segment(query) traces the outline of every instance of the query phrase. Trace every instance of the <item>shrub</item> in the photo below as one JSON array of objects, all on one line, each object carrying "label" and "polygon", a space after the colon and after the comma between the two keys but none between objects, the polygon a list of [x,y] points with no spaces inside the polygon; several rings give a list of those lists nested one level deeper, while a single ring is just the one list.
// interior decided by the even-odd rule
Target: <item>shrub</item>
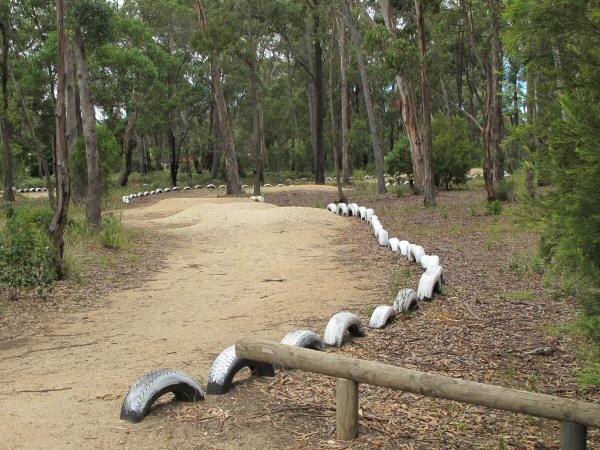
[{"label": "shrub", "polygon": [[396,142],[392,151],[385,155],[384,160],[385,169],[388,174],[412,173],[412,162],[410,152],[410,144],[408,138],[405,136],[401,136]]},{"label": "shrub", "polygon": [[459,116],[455,116],[447,117],[441,113],[434,117],[432,124],[433,128],[433,147],[434,155],[433,168],[437,185],[442,185],[449,189],[450,183],[455,184],[465,184],[470,166],[470,156],[473,149],[473,145],[469,139],[468,125],[466,119]]},{"label": "shrub", "polygon": [[103,247],[110,249],[120,249],[127,243],[127,233],[122,225],[120,217],[118,219],[110,212],[103,220],[102,229],[100,236],[100,242]]},{"label": "shrub", "polygon": [[[112,132],[104,125],[100,125],[96,128],[102,181],[104,191],[108,189],[111,178],[111,174],[119,170],[122,166],[121,147]],[[87,190],[87,169],[85,141],[82,135],[76,142],[73,153],[70,157],[71,180],[72,192],[75,200],[81,200],[85,197]]]},{"label": "shrub", "polygon": [[405,185],[401,184],[402,185],[390,186],[388,188],[389,192],[395,193],[398,198],[402,198],[403,197],[409,192],[409,188]]},{"label": "shrub", "polygon": [[498,200],[494,200],[488,203],[487,203],[486,207],[488,215],[492,215],[496,216],[501,214],[503,209],[502,201]]},{"label": "shrub", "polygon": [[504,179],[503,181],[494,184],[494,191],[498,200],[504,201],[513,200],[516,198],[515,191],[516,186],[514,180],[510,179]]},{"label": "shrub", "polygon": [[49,288],[56,277],[49,248],[49,240],[46,229],[52,214],[48,207],[43,209],[17,210],[15,216],[7,221],[4,228],[0,234],[0,285],[7,290],[9,298],[13,300],[19,299],[23,291],[35,290],[40,295]]}]

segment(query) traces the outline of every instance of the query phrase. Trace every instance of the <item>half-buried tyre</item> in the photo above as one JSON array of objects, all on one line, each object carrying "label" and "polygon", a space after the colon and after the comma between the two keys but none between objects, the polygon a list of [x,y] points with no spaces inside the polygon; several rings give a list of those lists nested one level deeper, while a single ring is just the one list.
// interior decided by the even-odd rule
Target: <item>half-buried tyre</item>
[{"label": "half-buried tyre", "polygon": [[383,247],[387,247],[389,242],[388,237],[388,231],[382,228],[378,230],[377,234],[377,238],[379,246]]},{"label": "half-buried tyre", "polygon": [[282,339],[281,343],[287,345],[311,349],[319,351],[325,351],[325,345],[323,341],[318,334],[308,330],[304,330],[300,329],[289,333]]},{"label": "half-buried tyre", "polygon": [[413,244],[409,246],[407,257],[409,261],[412,261],[417,263],[420,264],[420,258],[426,254],[422,246],[414,244]]},{"label": "half-buried tyre", "polygon": [[405,240],[401,240],[399,243],[399,250],[401,255],[403,256],[407,256],[409,247],[410,245],[409,241]]},{"label": "half-buried tyre", "polygon": [[407,313],[412,310],[417,309],[419,305],[417,293],[413,289],[405,288],[399,291],[394,302],[394,309],[399,313]]},{"label": "half-buried tyre", "polygon": [[274,376],[274,366],[271,364],[253,361],[236,357],[235,351],[235,345],[228,347],[215,359],[208,377],[207,394],[212,395],[222,395],[228,392],[231,388],[234,377],[243,368],[247,367],[251,370],[252,375],[265,376]]},{"label": "half-buried tyre", "polygon": [[342,345],[346,332],[349,332],[352,336],[361,337],[365,336],[365,330],[361,320],[359,317],[352,313],[347,311],[342,311],[331,317],[326,327],[324,337],[324,343],[329,346],[339,347]]},{"label": "half-buried tyre", "polygon": [[327,207],[328,210],[334,213],[337,213],[337,205],[334,203],[329,203]]},{"label": "half-buried tyre", "polygon": [[347,211],[347,215],[353,217],[358,216],[358,205],[355,203],[351,203],[347,205],[348,210]]},{"label": "half-buried tyre", "polygon": [[384,328],[388,325],[388,323],[394,319],[396,315],[396,310],[392,307],[388,305],[379,305],[373,312],[370,319],[369,326],[371,328],[379,329]]},{"label": "half-buried tyre", "polygon": [[393,237],[388,239],[388,246],[390,250],[394,253],[399,253],[399,242],[400,242],[398,238]]},{"label": "half-buried tyre", "polygon": [[201,387],[197,380],[183,372],[165,369],[152,372],[139,379],[133,386],[127,395],[123,403],[120,416],[121,419],[136,423],[140,423],[148,413],[153,403],[159,398],[167,393],[174,393],[177,400],[191,402],[196,402],[204,399],[204,395]]},{"label": "half-buried tyre", "polygon": [[366,220],[366,212],[367,208],[362,206],[358,208],[358,210],[361,220]]},{"label": "half-buried tyre", "polygon": [[443,293],[444,281],[443,266],[433,266],[427,270],[421,277],[418,288],[418,300],[432,301],[435,292]]},{"label": "half-buried tyre", "polygon": [[346,204],[344,203],[339,203],[337,206],[337,210],[336,214],[339,215],[347,216],[348,212],[348,209]]}]

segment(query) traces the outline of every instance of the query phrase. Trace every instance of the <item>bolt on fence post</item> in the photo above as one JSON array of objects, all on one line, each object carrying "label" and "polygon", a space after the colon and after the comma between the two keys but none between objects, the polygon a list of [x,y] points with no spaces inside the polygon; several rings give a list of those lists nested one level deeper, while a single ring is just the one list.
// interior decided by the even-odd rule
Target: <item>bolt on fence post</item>
[{"label": "bolt on fence post", "polygon": [[336,436],[338,440],[352,440],[358,437],[359,418],[358,409],[358,383],[354,381],[342,378],[336,378]]},{"label": "bolt on fence post", "polygon": [[587,426],[576,423],[563,421],[561,423],[561,448],[564,450],[586,450],[587,446],[586,442],[587,440]]}]

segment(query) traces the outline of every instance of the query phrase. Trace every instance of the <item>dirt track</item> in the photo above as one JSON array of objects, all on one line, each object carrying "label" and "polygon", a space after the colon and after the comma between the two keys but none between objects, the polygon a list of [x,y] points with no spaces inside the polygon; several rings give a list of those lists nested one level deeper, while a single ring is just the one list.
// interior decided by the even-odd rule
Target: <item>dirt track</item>
[{"label": "dirt track", "polygon": [[179,246],[170,251],[165,261],[142,287],[112,295],[101,308],[69,316],[48,325],[48,333],[21,337],[0,344],[0,448],[104,448],[122,445],[126,447],[164,448],[174,443],[162,434],[137,434],[135,426],[118,420],[123,397],[137,378],[152,370],[167,367],[185,371],[199,378],[204,386],[212,362],[217,354],[241,336],[250,335],[279,339],[312,317],[327,317],[338,310],[352,307],[347,292],[362,282],[354,274],[359,269],[341,257],[352,251],[341,239],[349,223],[323,209],[280,207],[238,199],[166,198],[150,206],[126,211],[124,218],[131,226],[147,227],[178,236]]}]

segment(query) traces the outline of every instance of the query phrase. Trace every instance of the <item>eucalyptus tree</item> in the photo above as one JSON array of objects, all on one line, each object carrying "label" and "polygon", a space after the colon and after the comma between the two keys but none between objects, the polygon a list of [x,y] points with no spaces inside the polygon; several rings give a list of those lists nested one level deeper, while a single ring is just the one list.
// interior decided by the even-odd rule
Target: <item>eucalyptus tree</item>
[{"label": "eucalyptus tree", "polygon": [[67,36],[65,27],[66,5],[66,0],[57,0],[56,12],[57,16],[58,59],[57,74],[56,129],[56,166],[57,188],[57,207],[49,227],[52,257],[55,268],[60,279],[64,277],[63,263],[64,247],[64,230],[67,222],[70,199],[70,188],[68,159],[66,143],[66,66]]},{"label": "eucalyptus tree", "polygon": [[90,83],[87,49],[95,48],[112,38],[114,8],[104,0],[80,0],[72,4],[70,13],[73,41],[73,46],[77,70],[77,81],[86,151],[87,179],[86,220],[93,230],[100,230],[102,223],[102,185],[98,144],[96,133],[96,118]]},{"label": "eucalyptus tree", "polygon": [[364,99],[366,106],[375,162],[378,181],[378,189],[379,193],[385,193],[387,190],[385,184],[383,155],[379,139],[373,103],[371,99],[371,89],[369,85],[362,47],[362,38],[353,15],[351,0],[344,0],[342,5],[344,20],[350,31],[356,54],[357,61],[358,61]]},{"label": "eucalyptus tree", "polygon": [[1,60],[2,90],[2,107],[0,115],[0,121],[4,168],[4,200],[6,204],[7,214],[10,218],[13,214],[13,204],[15,199],[15,195],[13,189],[13,166],[11,144],[11,125],[9,119],[9,66],[10,38],[12,26],[10,14],[11,14],[10,8],[8,2],[3,2],[0,8],[0,32],[2,36],[2,56]]},{"label": "eucalyptus tree", "polygon": [[[242,191],[239,176],[236,156],[234,139],[222,85],[219,64],[219,58],[214,48],[208,48],[208,56],[211,75],[211,81],[213,86],[221,130],[224,138],[225,156],[225,169],[228,194],[240,194]],[[195,4],[202,36],[206,42],[209,40],[208,27],[205,8],[202,0],[196,0]]]},{"label": "eucalyptus tree", "polygon": [[500,38],[501,26],[502,0],[487,0],[478,4],[474,7],[473,3],[460,0],[460,6],[465,19],[470,52],[483,76],[482,82],[485,88],[484,124],[471,115],[470,118],[477,124],[483,136],[484,150],[484,158],[483,171],[488,201],[495,200],[494,181],[498,182],[502,181],[504,174],[504,160],[503,151],[501,147],[503,114],[502,113],[502,75],[503,71],[501,42]]}]

